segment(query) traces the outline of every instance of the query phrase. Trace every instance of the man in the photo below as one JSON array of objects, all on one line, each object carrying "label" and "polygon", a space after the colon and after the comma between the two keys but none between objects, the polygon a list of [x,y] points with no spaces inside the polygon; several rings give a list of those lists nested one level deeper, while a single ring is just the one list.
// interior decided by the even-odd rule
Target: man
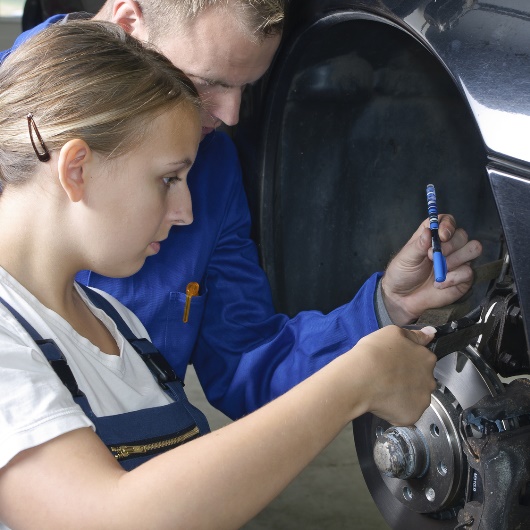
[{"label": "man", "polygon": [[[255,246],[250,239],[250,218],[235,148],[227,136],[214,130],[222,123],[233,126],[237,123],[242,90],[265,74],[279,45],[283,19],[283,0],[108,0],[95,18],[116,22],[134,36],[153,44],[193,80],[203,100],[203,138],[196,161],[188,177],[193,203],[194,224],[174,228],[157,256],[149,258],[140,272],[129,278],[109,279],[87,271],[79,280],[111,293],[136,313],[147,328],[153,341],[180,376],[184,376],[188,362],[193,364],[209,401],[230,417],[237,418],[259,407],[285,391],[347,350],[363,336],[392,321],[400,325],[414,321],[426,308],[442,306],[454,301],[469,289],[472,278],[469,262],[481,253],[480,243],[468,242],[466,234],[446,215],[440,223],[440,233],[448,263],[449,272],[446,282],[435,287],[432,277],[432,263],[428,257],[430,243],[429,230],[422,225],[388,267],[386,275],[375,274],[363,286],[354,300],[327,315],[315,311],[302,313],[291,319],[274,311],[268,282],[259,265]],[[64,16],[50,18],[47,23],[60,23]]]}]

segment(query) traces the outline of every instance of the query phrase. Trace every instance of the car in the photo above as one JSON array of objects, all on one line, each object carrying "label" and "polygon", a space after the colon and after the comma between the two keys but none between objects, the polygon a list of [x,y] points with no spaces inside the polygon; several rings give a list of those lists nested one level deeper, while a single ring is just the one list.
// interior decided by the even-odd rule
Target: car
[{"label": "car", "polygon": [[365,480],[377,506],[391,528],[405,530],[496,529],[530,528],[530,356],[528,346],[530,311],[530,3],[522,0],[293,0],[288,3],[285,35],[274,64],[268,76],[246,93],[235,138],[240,154],[262,262],[270,280],[277,309],[291,315],[307,308],[328,311],[350,299],[373,271],[383,270],[391,254],[397,251],[427,214],[425,188],[430,183],[436,187],[439,211],[452,213],[469,234],[483,243],[483,256],[475,263],[476,281],[471,295],[457,305],[422,316],[422,321],[440,326],[434,349],[440,357],[435,372],[438,384],[429,408],[415,425],[398,429],[369,414],[354,422],[354,438]]}]

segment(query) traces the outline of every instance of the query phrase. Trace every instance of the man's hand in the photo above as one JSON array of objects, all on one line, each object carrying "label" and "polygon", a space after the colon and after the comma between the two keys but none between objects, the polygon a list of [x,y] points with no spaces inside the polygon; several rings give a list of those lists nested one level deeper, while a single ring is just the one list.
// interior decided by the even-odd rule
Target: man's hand
[{"label": "man's hand", "polygon": [[390,317],[395,324],[404,325],[416,320],[425,310],[445,306],[454,302],[467,292],[472,285],[473,273],[469,263],[482,253],[481,243],[475,240],[469,241],[467,234],[463,229],[456,227],[456,222],[451,215],[444,214],[439,216],[439,236],[442,243],[442,250],[447,262],[447,277],[443,283],[434,282],[431,242],[431,236],[428,218],[423,222],[407,243],[389,264],[382,280],[383,299]]}]

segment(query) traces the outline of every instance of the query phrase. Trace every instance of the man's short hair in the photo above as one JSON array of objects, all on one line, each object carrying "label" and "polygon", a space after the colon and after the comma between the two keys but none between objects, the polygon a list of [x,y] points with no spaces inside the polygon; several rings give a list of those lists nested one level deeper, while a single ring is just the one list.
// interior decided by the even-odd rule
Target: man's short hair
[{"label": "man's short hair", "polygon": [[152,41],[166,36],[168,31],[174,31],[175,27],[184,26],[198,16],[202,11],[213,8],[220,9],[225,9],[236,17],[244,32],[248,34],[251,39],[260,41],[268,36],[280,34],[283,28],[284,14],[284,0],[138,0]]}]

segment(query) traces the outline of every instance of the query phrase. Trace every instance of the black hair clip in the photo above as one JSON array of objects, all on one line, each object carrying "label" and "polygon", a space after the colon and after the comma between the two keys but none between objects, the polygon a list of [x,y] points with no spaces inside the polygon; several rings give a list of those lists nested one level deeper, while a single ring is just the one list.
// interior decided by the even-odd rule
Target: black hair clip
[{"label": "black hair clip", "polygon": [[[36,124],[33,117],[33,113],[29,113],[27,116],[30,139],[35,152],[38,158],[41,162],[45,162],[49,161],[51,157],[49,152],[40,134]],[[40,153],[38,150],[33,137],[33,130],[37,137],[44,152]]]}]

